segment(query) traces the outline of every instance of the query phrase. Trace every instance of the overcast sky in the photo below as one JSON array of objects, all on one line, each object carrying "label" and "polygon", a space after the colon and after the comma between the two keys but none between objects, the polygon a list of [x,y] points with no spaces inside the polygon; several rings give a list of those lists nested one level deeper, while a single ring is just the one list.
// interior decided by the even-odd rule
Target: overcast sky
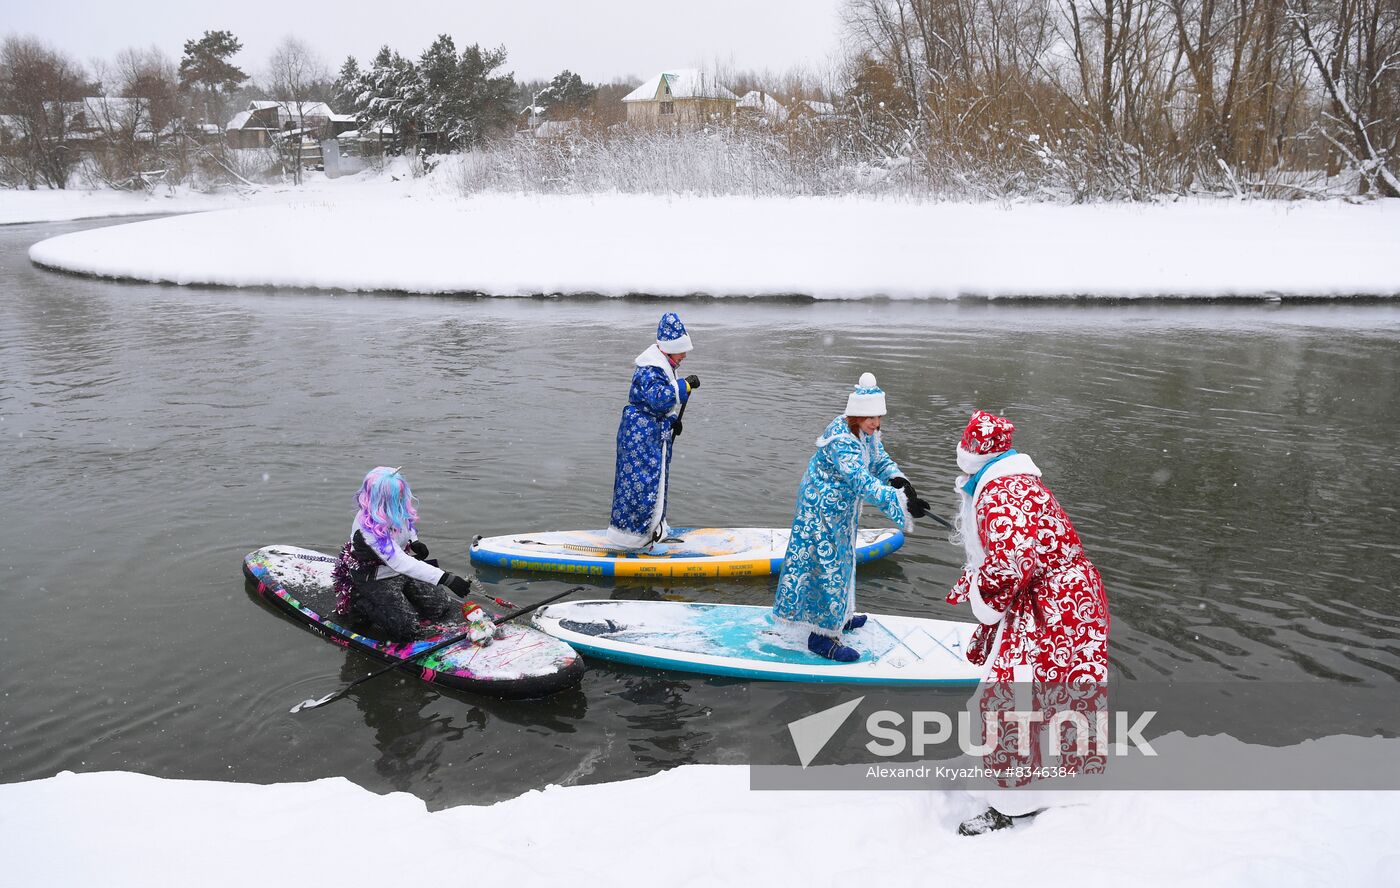
[{"label": "overcast sky", "polygon": [[520,79],[544,79],[567,67],[596,83],[626,77],[644,78],[664,69],[719,64],[732,69],[784,70],[795,65],[822,67],[838,48],[838,0],[691,0],[687,3],[632,0],[390,0],[386,2],[278,0],[230,0],[218,4],[191,0],[0,0],[0,27],[4,33],[37,36],[87,65],[93,58],[111,59],[123,47],[156,45],[178,62],[184,41],[208,30],[230,29],[244,44],[234,62],[251,74],[261,74],[272,47],[286,34],[298,35],[322,54],[333,71],[350,53],[365,63],[383,43],[414,57],[440,33],[451,34],[458,44],[506,45],[509,68]]}]

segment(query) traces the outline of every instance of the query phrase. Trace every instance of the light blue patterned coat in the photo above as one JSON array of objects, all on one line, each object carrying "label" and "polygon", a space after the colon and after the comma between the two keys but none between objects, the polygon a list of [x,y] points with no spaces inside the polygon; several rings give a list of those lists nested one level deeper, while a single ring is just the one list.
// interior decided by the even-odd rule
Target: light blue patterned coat
[{"label": "light blue patterned coat", "polygon": [[621,548],[639,548],[646,545],[657,528],[664,525],[671,455],[671,430],[680,406],[688,400],[689,390],[685,381],[677,378],[665,355],[654,345],[637,358],[627,405],[624,409],[617,434],[615,482],[608,536],[611,543]]},{"label": "light blue patterned coat", "polygon": [[826,635],[839,636],[854,607],[855,539],[861,503],[870,503],[899,525],[911,530],[904,493],[885,483],[903,474],[884,449],[879,434],[857,437],[850,433],[844,415],[832,421],[817,442],[818,450],[809,463],[799,489],[789,545],[777,588],[774,615]]}]

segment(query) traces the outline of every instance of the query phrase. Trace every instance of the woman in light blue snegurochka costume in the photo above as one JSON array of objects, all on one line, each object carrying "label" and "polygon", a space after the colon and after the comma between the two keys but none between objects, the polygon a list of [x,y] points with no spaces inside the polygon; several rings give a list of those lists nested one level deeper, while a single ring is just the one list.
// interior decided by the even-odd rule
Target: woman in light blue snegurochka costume
[{"label": "woman in light blue snegurochka costume", "polygon": [[848,398],[845,414],[834,419],[816,442],[818,450],[809,463],[798,492],[796,513],[773,609],[776,618],[808,631],[808,649],[823,657],[847,663],[858,660],[861,653],[842,643],[843,632],[863,626],[867,616],[855,613],[855,541],[861,504],[871,503],[908,532],[913,528],[913,518],[927,515],[928,506],[883,447],[880,434],[881,417],[886,414],[885,396],[872,373],[864,373]]},{"label": "woman in light blue snegurochka costume", "polygon": [[665,519],[672,445],[683,429],[678,414],[700,382],[698,376],[678,377],[677,368],[694,346],[684,325],[676,314],[667,312],[659,322],[656,341],[635,359],[628,405],[624,408],[617,435],[615,486],[607,536],[610,544],[620,550],[640,550],[671,535]]}]

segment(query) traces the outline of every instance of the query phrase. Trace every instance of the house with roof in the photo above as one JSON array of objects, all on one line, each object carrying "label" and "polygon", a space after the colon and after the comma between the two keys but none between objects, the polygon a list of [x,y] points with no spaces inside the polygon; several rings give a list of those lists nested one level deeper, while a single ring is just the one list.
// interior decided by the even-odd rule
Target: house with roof
[{"label": "house with roof", "polygon": [[815,100],[803,99],[793,103],[789,111],[789,118],[794,121],[803,120],[821,123],[837,122],[844,119],[832,103]]},{"label": "house with roof", "polygon": [[[252,100],[245,111],[241,112],[229,121],[225,129],[228,146],[235,148],[253,148],[270,146],[277,134],[300,130],[310,138],[319,139],[332,134],[333,123],[338,117],[325,102],[313,101],[298,102],[267,100]],[[346,118],[342,122],[347,130],[354,127],[353,119]]]},{"label": "house with roof", "polygon": [[696,126],[711,122],[728,121],[732,119],[738,100],[736,95],[717,81],[714,75],[699,69],[677,69],[672,71],[658,73],[622,99],[627,111],[627,125],[632,126]]},{"label": "house with roof", "polygon": [[[62,110],[66,140],[78,143],[97,143],[126,136],[149,141],[155,136],[150,113],[150,100],[141,98],[94,96],[75,101],[55,103]],[[167,123],[162,134],[172,131],[172,121]]]},{"label": "house with roof", "polygon": [[531,132],[545,121],[546,108],[532,103],[519,111],[516,117],[515,128],[517,132]]},{"label": "house with roof", "polygon": [[771,94],[761,90],[751,90],[737,101],[736,110],[739,120],[752,122],[763,121],[769,124],[780,124],[786,121],[788,114],[787,108],[775,99]]}]

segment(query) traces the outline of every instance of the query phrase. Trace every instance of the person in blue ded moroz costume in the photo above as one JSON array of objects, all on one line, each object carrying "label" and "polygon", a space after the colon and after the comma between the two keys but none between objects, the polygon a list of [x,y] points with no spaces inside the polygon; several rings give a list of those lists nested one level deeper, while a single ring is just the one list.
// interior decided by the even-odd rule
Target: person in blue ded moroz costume
[{"label": "person in blue ded moroz costume", "polygon": [[863,626],[867,618],[854,609],[856,532],[862,503],[872,504],[907,531],[912,531],[913,519],[928,514],[928,504],[918,497],[914,487],[885,449],[880,436],[881,417],[886,414],[885,396],[872,373],[864,373],[848,398],[845,414],[832,420],[816,443],[817,452],[811,459],[800,484],[791,535],[777,589],[773,612],[778,621],[808,632],[807,649],[826,658],[848,663],[859,659],[860,652],[842,643],[843,632]]},{"label": "person in blue ded moroz costume", "polygon": [[672,533],[665,521],[672,445],[683,429],[678,413],[700,383],[698,376],[678,377],[677,369],[694,346],[678,314],[667,312],[659,322],[656,341],[635,359],[628,405],[624,408],[617,435],[614,494],[607,536],[610,544],[620,550],[642,550]]}]

